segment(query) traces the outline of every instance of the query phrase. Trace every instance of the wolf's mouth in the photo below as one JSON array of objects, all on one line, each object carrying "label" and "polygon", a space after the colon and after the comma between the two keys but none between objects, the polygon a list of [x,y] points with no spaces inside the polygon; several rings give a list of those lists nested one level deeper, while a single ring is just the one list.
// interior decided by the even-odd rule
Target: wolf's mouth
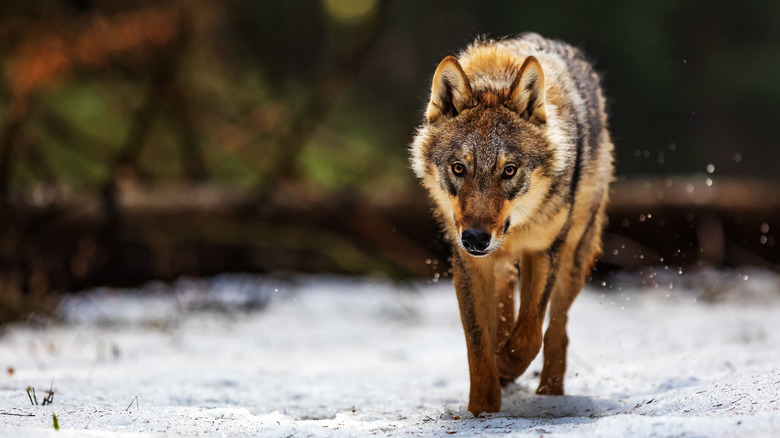
[{"label": "wolf's mouth", "polygon": [[492,245],[484,250],[470,249],[464,248],[461,244],[461,248],[470,255],[474,257],[484,257],[489,255],[496,251],[500,245],[500,241],[497,245]]}]

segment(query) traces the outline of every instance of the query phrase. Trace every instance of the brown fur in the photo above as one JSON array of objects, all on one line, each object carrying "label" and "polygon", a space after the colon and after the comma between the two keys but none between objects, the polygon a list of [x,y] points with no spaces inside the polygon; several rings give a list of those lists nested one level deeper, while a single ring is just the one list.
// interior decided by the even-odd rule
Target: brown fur
[{"label": "brown fur", "polygon": [[[550,395],[563,394],[567,343],[566,326],[568,310],[584,284],[588,272],[600,249],[612,164],[613,145],[610,138],[599,79],[581,53],[574,47],[527,33],[519,38],[500,41],[477,40],[457,57],[445,57],[435,72],[426,117],[412,144],[412,166],[435,203],[437,215],[453,247],[453,277],[467,343],[471,385],[468,410],[475,415],[501,410],[501,383],[511,382],[525,371],[544,343],[544,364],[537,393]],[[518,274],[520,281],[520,310],[515,313],[515,297]],[[541,333],[549,302],[550,322],[545,334]]]}]

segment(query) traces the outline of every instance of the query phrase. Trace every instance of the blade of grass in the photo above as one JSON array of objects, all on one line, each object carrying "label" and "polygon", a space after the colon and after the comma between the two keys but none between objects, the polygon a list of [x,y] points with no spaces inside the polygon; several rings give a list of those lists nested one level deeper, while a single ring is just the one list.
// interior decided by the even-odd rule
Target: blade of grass
[{"label": "blade of grass", "polygon": [[126,409],[126,411],[130,411],[129,410],[133,403],[134,402],[136,403],[136,407],[138,411],[140,409],[138,405],[138,398],[137,394],[134,398],[130,403]]},{"label": "blade of grass", "polygon": [[53,380],[47,395],[43,400],[42,406],[48,405],[51,405],[53,402],[53,398],[54,394],[53,389]]},{"label": "blade of grass", "polygon": [[35,394],[35,389],[32,387],[28,386],[26,389],[27,394],[30,401],[32,405],[37,406],[38,404],[37,397]]}]

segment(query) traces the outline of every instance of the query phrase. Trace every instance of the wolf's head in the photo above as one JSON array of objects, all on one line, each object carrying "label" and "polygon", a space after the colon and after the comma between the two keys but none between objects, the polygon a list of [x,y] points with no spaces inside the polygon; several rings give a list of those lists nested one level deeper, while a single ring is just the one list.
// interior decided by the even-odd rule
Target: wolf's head
[{"label": "wolf's head", "polygon": [[498,248],[511,228],[522,224],[545,199],[560,158],[553,149],[547,111],[556,109],[546,103],[545,77],[541,65],[535,57],[527,57],[520,67],[510,66],[502,69],[499,76],[471,72],[471,79],[456,58],[449,56],[440,63],[434,75],[430,99],[423,123],[412,145],[412,163],[414,169],[438,205],[441,217],[461,248],[474,256],[485,256]]}]

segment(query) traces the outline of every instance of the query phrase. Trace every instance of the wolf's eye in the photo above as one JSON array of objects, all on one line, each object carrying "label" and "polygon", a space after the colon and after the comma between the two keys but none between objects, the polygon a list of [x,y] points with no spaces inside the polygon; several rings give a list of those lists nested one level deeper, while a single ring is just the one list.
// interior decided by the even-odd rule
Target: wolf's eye
[{"label": "wolf's eye", "polygon": [[451,168],[454,175],[458,176],[462,176],[465,172],[465,166],[461,163],[454,163]]},{"label": "wolf's eye", "polygon": [[510,165],[505,167],[502,177],[506,179],[508,179],[514,177],[517,172],[517,170],[516,166]]}]

